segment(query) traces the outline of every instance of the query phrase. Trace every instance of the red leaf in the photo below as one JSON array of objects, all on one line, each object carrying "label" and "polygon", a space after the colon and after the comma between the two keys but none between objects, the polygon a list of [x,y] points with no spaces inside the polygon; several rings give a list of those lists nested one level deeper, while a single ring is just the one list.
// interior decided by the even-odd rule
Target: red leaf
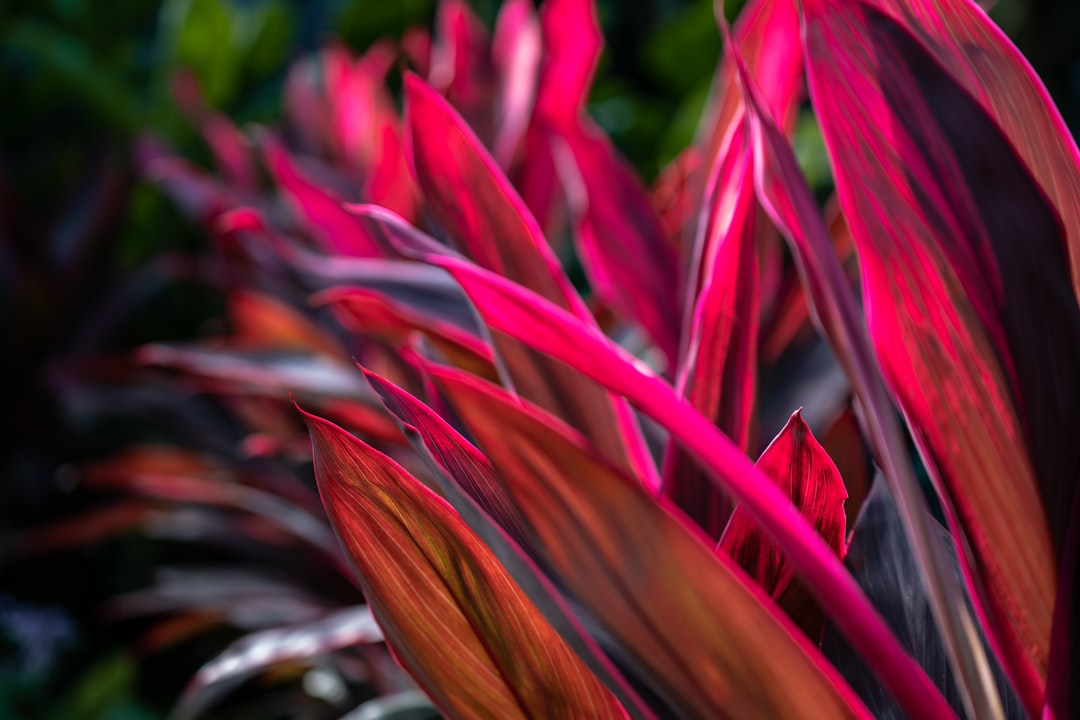
[{"label": "red leaf", "polygon": [[[524,525],[524,520],[511,503],[502,483],[487,459],[431,409],[399,388],[365,369],[364,374],[418,451],[427,455],[437,467],[436,479],[443,494],[469,525],[493,551],[506,569],[577,654],[617,696],[632,717],[643,720],[652,720],[653,713],[615,668],[609,658],[583,628],[580,621],[536,564],[540,559]],[[461,371],[424,364],[431,371],[453,374]]]},{"label": "red leaf", "polygon": [[325,420],[305,413],[313,441],[316,475],[328,514],[355,567],[368,602],[395,655],[442,711],[454,717],[470,717],[480,708],[496,717],[622,718],[626,715],[609,693],[581,663],[529,601],[492,554],[446,503],[388,458]]},{"label": "red leaf", "polygon": [[497,377],[493,364],[494,358],[490,345],[474,334],[442,319],[417,312],[396,302],[382,293],[360,287],[339,287],[326,290],[314,295],[311,302],[318,304],[329,304],[345,327],[367,336],[380,337],[402,344],[407,344],[410,334],[421,331],[451,363],[492,380]]},{"label": "red leaf", "polygon": [[927,520],[926,500],[918,483],[889,396],[885,390],[860,314],[850,293],[848,279],[833,250],[833,244],[789,142],[767,113],[746,68],[735,55],[754,140],[755,156],[755,184],[760,202],[789,241],[805,290],[813,305],[814,317],[844,367],[863,408],[867,435],[900,507],[907,535],[928,581],[926,590],[965,704],[972,713],[990,716],[1000,715],[1000,701],[990,681],[989,665],[982,647],[969,630],[973,624],[939,538]]},{"label": "red leaf", "polygon": [[[844,505],[847,494],[843,481],[833,462],[796,411],[783,429],[757,461],[756,467],[772,479],[791,500],[840,558],[844,556],[846,540],[846,520]],[[824,627],[825,615],[782,552],[760,529],[745,510],[736,507],[721,539],[719,549],[729,555],[748,572],[815,644],[819,645]]]},{"label": "red leaf", "polygon": [[430,408],[400,388],[364,368],[363,373],[389,411],[403,423],[417,432],[428,450],[443,469],[519,546],[527,549],[530,545],[519,514],[506,497],[506,493],[489,460],[467,440]]},{"label": "red leaf", "polygon": [[834,168],[840,200],[858,247],[871,333],[889,379],[932,470],[949,496],[953,517],[970,552],[963,554],[996,646],[1030,714],[1041,708],[1048,658],[1056,569],[1080,469],[1080,449],[1069,429],[1080,421],[1080,316],[1067,256],[1073,224],[1062,227],[1058,212],[1075,218],[1080,179],[1075,146],[1066,140],[1057,115],[1017,53],[979,11],[965,3],[950,3],[934,18],[913,14],[906,3],[813,1],[805,5],[810,85]]},{"label": "red leaf", "polygon": [[770,480],[754,469],[747,458],[717,428],[677,396],[670,387],[645,366],[568,313],[500,277],[461,260],[434,254],[416,253],[418,257],[449,271],[467,292],[490,329],[510,335],[533,348],[549,354],[622,395],[657,422],[698,458],[714,480],[738,499],[785,552],[804,577],[833,620],[908,712],[917,717],[953,717],[952,711],[923,672],[904,651],[828,547]]},{"label": "red leaf", "polygon": [[494,135],[491,109],[495,88],[495,69],[492,64],[488,31],[465,0],[442,0],[439,5],[436,20],[436,38],[431,50],[431,64],[428,80],[465,118],[486,146],[490,147]]},{"label": "red leaf", "polygon": [[[700,280],[691,284],[699,287],[686,336],[687,342],[676,377],[676,389],[693,406],[717,425],[744,452],[749,450],[757,378],[758,286],[758,263],[755,236],[756,205],[751,170],[751,157],[744,130],[736,125],[729,148],[715,166],[707,188],[705,217],[696,240],[693,266],[700,269]],[[685,511],[714,539],[719,538],[730,516],[731,504],[680,446],[670,444],[664,460],[663,492]]]},{"label": "red leaf", "polygon": [[509,170],[527,128],[535,101],[538,69],[541,55],[541,39],[540,26],[532,7],[532,0],[508,0],[501,8],[496,22],[492,46],[492,61],[497,71],[496,96],[496,132],[492,149],[493,156],[504,170]]},{"label": "red leaf", "polygon": [[539,13],[543,36],[544,51],[536,107],[537,115],[558,124],[575,121],[585,104],[602,49],[603,42],[594,0],[549,0],[542,5]]},{"label": "red leaf", "polygon": [[[592,324],[591,314],[573,289],[527,208],[467,126],[445,101],[413,75],[406,78],[409,155],[429,207],[465,253],[477,263],[521,284]],[[655,467],[645,448],[639,430],[624,404],[574,371],[535,354],[497,332],[491,338],[515,391],[586,432],[608,456],[640,475],[647,484],[657,484]],[[413,240],[392,233],[391,242],[408,245]]]},{"label": "red leaf", "polygon": [[573,125],[563,128],[561,138],[569,152],[555,154],[561,168],[571,210],[577,216],[576,235],[578,252],[593,289],[599,299],[610,306],[624,318],[640,325],[667,359],[668,366],[673,368],[677,359],[681,319],[678,297],[678,257],[667,241],[663,228],[643,185],[627,161],[620,157],[600,128],[590,121],[576,119]]},{"label": "red leaf", "polygon": [[286,150],[276,140],[268,140],[266,144],[266,162],[299,219],[320,244],[330,253],[352,257],[380,257],[381,250],[366,234],[358,221],[343,208],[342,201],[323,188],[306,178],[300,173]]},{"label": "red leaf", "polygon": [[318,354],[337,356],[344,354],[344,350],[336,339],[289,304],[269,295],[247,290],[236,290],[228,295],[229,318],[236,342],[241,345],[266,348],[273,347],[285,349],[304,350]]},{"label": "red leaf", "polygon": [[578,433],[536,408],[519,402],[493,385],[465,375],[434,372],[434,378],[488,454],[554,570],[656,682],[662,697],[684,717],[867,717],[859,701],[813,647],[774,609],[726,556],[715,554],[703,535],[596,454]]}]

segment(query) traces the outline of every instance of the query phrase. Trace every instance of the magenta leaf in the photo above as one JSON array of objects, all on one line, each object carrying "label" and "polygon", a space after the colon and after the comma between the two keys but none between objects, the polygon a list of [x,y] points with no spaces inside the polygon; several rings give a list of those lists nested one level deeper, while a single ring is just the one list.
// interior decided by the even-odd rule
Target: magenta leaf
[{"label": "magenta leaf", "polygon": [[362,226],[343,207],[342,200],[304,176],[298,169],[287,151],[275,140],[268,140],[266,144],[266,162],[297,216],[306,228],[327,252],[350,257],[380,257],[380,249],[366,234]]},{"label": "magenta leaf", "polygon": [[[749,451],[757,379],[758,285],[758,262],[755,235],[756,202],[754,198],[751,157],[744,129],[737,124],[728,149],[717,163],[707,186],[707,207],[695,244],[694,266],[701,269],[696,298],[676,379],[676,389],[686,400],[716,424],[744,453]],[[664,462],[663,491],[712,537],[719,538],[730,516],[731,504],[680,446],[670,443]]]},{"label": "magenta leaf", "polygon": [[[773,480],[841,559],[846,549],[846,521],[844,503],[848,495],[837,468],[796,411],[782,430],[757,460],[756,467]],[[825,618],[824,613],[784,555],[761,531],[745,510],[736,508],[720,540],[719,549],[729,555],[746,570],[815,644],[820,643]]]},{"label": "magenta leaf", "polygon": [[492,330],[508,334],[535,349],[547,353],[620,394],[671,432],[673,438],[694,454],[720,486],[739,499],[764,530],[778,543],[802,574],[824,608],[907,709],[916,716],[951,717],[952,713],[920,668],[898,646],[895,639],[865,599],[834,554],[786,498],[717,428],[674,393],[673,389],[643,365],[565,311],[506,280],[463,261],[429,253],[422,258],[448,271],[458,280]]},{"label": "magenta leaf", "polygon": [[[953,520],[971,555],[963,554],[985,622],[1030,714],[1041,709],[1047,670],[1057,566],[1080,470],[1080,449],[1068,429],[1080,422],[1080,315],[1069,271],[1068,228],[1024,159],[1025,137],[1003,132],[1002,117],[988,108],[988,93],[971,93],[954,53],[928,49],[932,35],[918,20],[899,18],[872,3],[840,3],[822,0],[805,4],[810,86],[835,173],[839,197],[858,247],[870,330],[886,373],[931,469],[947,492]],[[1023,71],[984,20],[981,30],[962,2],[939,18],[946,33],[981,35],[971,40],[1003,74]],[[1029,108],[1036,118],[1054,114],[1044,101],[1011,83],[1011,104]]]}]

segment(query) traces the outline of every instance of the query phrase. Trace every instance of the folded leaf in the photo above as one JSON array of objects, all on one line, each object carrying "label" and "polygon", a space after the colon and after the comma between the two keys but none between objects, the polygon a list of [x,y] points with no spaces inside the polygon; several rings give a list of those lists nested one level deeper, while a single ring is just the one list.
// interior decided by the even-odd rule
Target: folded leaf
[{"label": "folded leaf", "polygon": [[479,708],[497,718],[624,718],[625,712],[543,618],[488,549],[448,505],[404,471],[399,465],[329,422],[305,413],[313,443],[316,473],[324,503],[338,536],[353,562],[368,602],[394,654],[443,712],[459,718],[473,717]]},{"label": "folded leaf", "polygon": [[[756,467],[773,480],[803,514],[841,559],[846,549],[846,518],[843,505],[848,495],[836,467],[796,411],[782,430],[757,461]],[[820,642],[825,618],[823,611],[780,550],[758,527],[745,510],[736,507],[719,543],[719,549],[731,557],[767,592],[802,631],[816,644]]]},{"label": "folded leaf", "polygon": [[[794,122],[803,88],[803,58],[798,7],[796,0],[750,0],[742,9],[731,32],[731,44],[737,47],[751,75],[762,87],[763,101],[785,129],[790,129]],[[735,90],[738,84],[736,67],[724,57],[713,80],[712,105],[707,107],[700,124],[700,141],[707,162],[714,163],[735,124],[741,122],[743,95]],[[703,176],[699,182],[704,183],[707,178]]]},{"label": "folded leaf", "polygon": [[434,378],[489,456],[555,572],[648,673],[660,695],[684,717],[776,718],[867,717],[845,686],[809,644],[726,557],[713,552],[707,537],[595,453],[578,433],[541,410],[519,402],[495,386],[459,373],[434,373]]},{"label": "folded leaf", "polygon": [[[618,698],[630,715],[637,720],[653,720],[654,713],[622,676],[626,669],[623,662],[616,671],[608,655],[622,661],[624,652],[606,643],[603,651],[581,625],[589,621],[576,606],[572,611],[567,600],[552,584],[536,564],[540,559],[522,518],[510,501],[503,484],[485,456],[426,405],[386,380],[365,369],[364,374],[418,452],[431,461],[435,478],[443,495],[487,545],[529,598],[575,652]],[[430,372],[437,366],[423,365]],[[442,372],[460,372],[442,368]]]},{"label": "folded leaf", "polygon": [[[468,258],[531,289],[588,322],[593,323],[590,312],[571,285],[529,211],[470,129],[445,101],[413,75],[406,78],[408,155],[431,211]],[[623,403],[578,374],[535,354],[510,339],[495,332],[491,339],[510,383],[519,394],[548,409],[588,434],[610,457],[636,472],[652,487],[658,484],[657,474],[635,421]],[[409,241],[398,234],[392,241]]]},{"label": "folded leaf", "polygon": [[[1068,268],[1068,232],[1046,194],[1054,190],[1036,183],[1034,157],[1025,166],[1025,136],[1003,133],[1000,113],[988,114],[989,93],[970,89],[974,64],[959,67],[959,51],[929,49],[941,35],[979,47],[979,65],[1006,75],[1010,112],[1022,107],[1038,125],[1055,113],[1035,90],[1030,74],[976,9],[958,1],[941,10],[941,28],[930,32],[921,20],[893,17],[891,3],[815,1],[804,4],[810,86],[835,173],[839,197],[858,248],[871,333],[886,373],[931,468],[949,494],[951,508],[971,554],[965,557],[996,645],[1031,715],[1040,711],[1046,675],[1057,563],[1080,470],[1080,447],[1070,431],[1080,420],[1080,313]],[[1073,153],[1057,149],[1037,157],[1050,168],[1067,159],[1080,176]],[[1061,137],[1050,128],[1044,142],[1060,145]]]},{"label": "folded leaf", "polygon": [[847,276],[834,251],[834,245],[795,157],[790,143],[769,115],[749,74],[735,55],[754,142],[756,170],[754,179],[760,202],[789,241],[806,294],[811,301],[816,322],[834,349],[862,406],[867,437],[898,501],[909,537],[927,582],[927,591],[969,714],[990,717],[1000,716],[1000,701],[991,684],[988,661],[975,633],[975,626],[963,601],[963,592],[946,565],[941,539],[933,533],[926,520],[926,501],[915,475],[890,396],[886,390],[860,314],[851,295]]},{"label": "folded leaf", "polygon": [[418,257],[449,271],[467,292],[490,329],[503,332],[558,359],[622,395],[666,429],[700,461],[712,478],[743,504],[761,526],[788,555],[829,614],[913,716],[952,717],[952,713],[920,669],[900,649],[895,639],[869,606],[831,550],[769,479],[760,473],[726,436],[674,393],[673,389],[637,360],[563,310],[508,281],[461,260],[439,255],[418,253]]},{"label": "folded leaf", "polygon": [[[729,140],[729,148],[715,166],[706,191],[706,210],[696,238],[691,286],[701,288],[690,296],[694,298],[688,332],[684,333],[685,346],[676,377],[676,389],[693,406],[717,425],[744,453],[750,450],[757,375],[758,287],[758,263],[755,236],[756,201],[754,195],[751,156],[745,131],[737,124]],[[663,492],[715,539],[719,538],[731,514],[731,504],[679,445],[669,444],[663,467]]]}]

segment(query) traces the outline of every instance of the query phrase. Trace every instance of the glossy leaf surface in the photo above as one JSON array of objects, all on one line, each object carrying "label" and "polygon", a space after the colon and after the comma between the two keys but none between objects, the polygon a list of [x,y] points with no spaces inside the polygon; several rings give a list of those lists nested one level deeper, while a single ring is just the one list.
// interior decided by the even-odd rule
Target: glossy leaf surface
[{"label": "glossy leaf surface", "polygon": [[[796,411],[782,430],[757,461],[756,467],[773,480],[842,559],[846,549],[846,518],[843,506],[848,493],[834,464]],[[819,643],[824,625],[824,613],[782,552],[758,527],[746,511],[736,507],[719,543],[719,550],[731,557],[765,590],[812,641]]]},{"label": "glossy leaf surface", "polygon": [[[979,593],[979,607],[1030,713],[1040,708],[1046,675],[1058,553],[1063,542],[1065,522],[1080,471],[1080,449],[1067,429],[1076,425],[1080,394],[1080,316],[1068,269],[1067,228],[1024,162],[1019,148],[956,73],[950,54],[931,51],[921,22],[895,18],[872,3],[842,3],[820,0],[805,4],[810,85],[836,175],[839,197],[859,249],[870,330],[886,373],[918,441],[949,496],[955,519],[971,549],[970,567]],[[942,13],[944,28],[965,35],[965,3]],[[1045,103],[1031,102],[1032,113],[1046,114]]]},{"label": "glossy leaf surface", "polygon": [[[568,601],[536,565],[539,557],[522,517],[511,502],[504,485],[486,457],[430,408],[397,386],[365,369],[364,374],[418,452],[430,458],[440,490],[465,521],[480,537],[562,637],[618,697],[633,719],[652,720],[655,715],[620,674],[625,668],[614,669],[611,661],[582,626],[583,622],[596,622],[582,617],[581,610],[570,608]],[[429,364],[423,366],[427,373],[455,374],[462,371]],[[622,654],[621,650],[605,645],[606,652]]]},{"label": "glossy leaf surface", "polygon": [[763,596],[726,556],[714,554],[706,537],[599,456],[576,432],[534,407],[524,405],[493,385],[458,374],[436,374],[434,378],[487,452],[552,567],[653,679],[661,696],[685,717],[712,718],[866,717],[815,650],[775,609],[763,604]]},{"label": "glossy leaf surface", "polygon": [[951,717],[951,712],[925,676],[903,651],[851,580],[834,554],[789,502],[718,429],[675,394],[672,388],[632,357],[557,307],[505,280],[459,259],[417,252],[417,256],[450,272],[466,291],[491,329],[504,332],[536,349],[544,351],[622,395],[672,433],[672,437],[693,453],[716,481],[746,506],[761,526],[786,551],[824,607],[912,714]]},{"label": "glossy leaf surface", "polygon": [[[462,252],[480,265],[523,285],[588,322],[592,322],[590,313],[569,282],[526,206],[475,136],[448,104],[415,76],[406,77],[408,154],[428,204],[437,219],[456,241]],[[650,480],[657,474],[645,451],[639,431],[622,403],[577,373],[534,354],[511,339],[494,334],[493,343],[516,391],[566,420],[592,437],[608,455]]]},{"label": "glossy leaf surface", "polygon": [[[745,131],[738,125],[729,140],[730,145],[715,167],[706,188],[707,205],[695,244],[694,266],[700,269],[691,283],[701,289],[693,294],[694,302],[676,380],[676,388],[684,398],[718,426],[744,452],[749,451],[757,378],[757,344],[759,304],[758,256],[754,233],[756,205],[754,194],[751,159]],[[730,516],[731,502],[713,486],[699,466],[677,444],[670,444],[664,462],[663,492],[682,508],[712,537],[719,538]]]},{"label": "glossy leaf surface", "polygon": [[472,717],[480,707],[492,717],[621,718],[626,714],[537,611],[487,548],[449,506],[385,456],[325,420],[305,414],[313,440],[316,474],[328,514],[356,569],[369,604],[398,660],[413,675],[440,709],[454,717]]}]

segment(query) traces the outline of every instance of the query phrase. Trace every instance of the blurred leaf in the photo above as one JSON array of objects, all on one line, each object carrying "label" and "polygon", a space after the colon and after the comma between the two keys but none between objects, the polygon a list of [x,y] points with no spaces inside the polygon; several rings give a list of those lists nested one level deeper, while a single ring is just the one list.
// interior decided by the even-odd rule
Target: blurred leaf
[{"label": "blurred leaf", "polygon": [[18,51],[41,63],[48,71],[58,74],[63,80],[63,90],[81,96],[100,116],[116,127],[128,131],[136,129],[142,114],[138,100],[123,80],[97,61],[91,51],[77,36],[69,35],[59,28],[38,23],[32,20],[17,21],[1,38],[6,49]]},{"label": "blurred leaf", "polygon": [[286,662],[308,660],[316,656],[356,645],[382,642],[382,633],[367,606],[359,606],[338,611],[313,621],[273,628],[244,636],[230,645],[220,654],[201,668],[188,686],[179,702],[177,712],[180,717],[197,717],[230,690],[250,676]]},{"label": "blurred leaf", "polygon": [[707,0],[693,0],[656,28],[647,38],[641,51],[645,61],[644,66],[649,74],[662,86],[673,94],[686,95],[694,88],[709,80],[716,66],[715,60],[720,54],[721,42],[714,19],[712,3]]},{"label": "blurred leaf", "polygon": [[73,691],[61,700],[56,713],[58,718],[77,718],[81,720],[149,720],[155,716],[148,710],[139,706],[133,697],[136,674],[135,664],[125,655],[120,653],[95,660],[92,666],[79,680]]},{"label": "blurred leaf", "polygon": [[241,19],[233,15],[225,0],[167,0],[161,11],[161,31],[170,50],[172,62],[177,66],[190,68],[196,74],[208,102],[215,107],[224,107],[234,96],[239,78],[241,48],[236,46],[233,24]]},{"label": "blurred leaf", "polygon": [[261,4],[249,13],[246,24],[248,28],[243,59],[247,73],[252,81],[259,81],[281,69],[293,35],[294,19],[290,5],[282,0],[271,0]]}]

